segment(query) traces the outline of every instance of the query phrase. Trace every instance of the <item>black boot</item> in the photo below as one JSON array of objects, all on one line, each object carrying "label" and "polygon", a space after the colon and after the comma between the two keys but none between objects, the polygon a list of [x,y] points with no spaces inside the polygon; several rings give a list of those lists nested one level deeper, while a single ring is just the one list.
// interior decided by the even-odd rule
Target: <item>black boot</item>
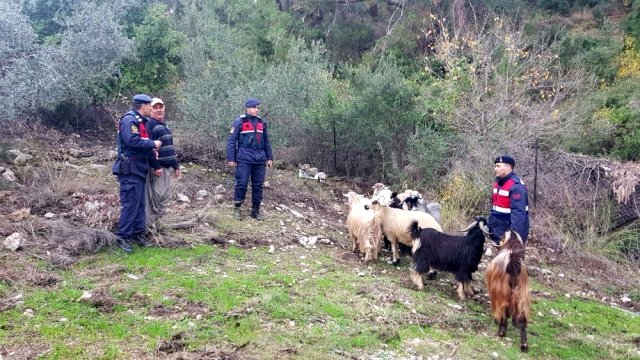
[{"label": "black boot", "polygon": [[234,210],[233,217],[238,220],[242,220],[242,216],[241,207],[242,203],[234,203]]},{"label": "black boot", "polygon": [[133,234],[132,238],[132,242],[141,247],[153,247],[153,242],[149,239],[145,233],[136,233],[138,234]]},{"label": "black boot", "polygon": [[259,208],[260,208],[260,203],[254,203],[253,202],[252,207],[250,214],[251,217],[257,220],[262,220],[262,216],[261,216]]},{"label": "black boot", "polygon": [[133,249],[132,250],[131,245],[129,242],[126,238],[122,238],[118,236],[116,236],[116,245],[121,249],[127,253],[129,254],[132,253]]}]

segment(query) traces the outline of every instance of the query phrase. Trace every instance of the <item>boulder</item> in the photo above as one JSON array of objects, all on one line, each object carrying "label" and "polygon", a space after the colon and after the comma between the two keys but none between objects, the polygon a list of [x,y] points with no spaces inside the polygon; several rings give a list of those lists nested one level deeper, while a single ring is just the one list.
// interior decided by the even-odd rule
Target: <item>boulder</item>
[{"label": "boulder", "polygon": [[21,165],[26,163],[28,161],[33,158],[33,156],[28,154],[23,153],[20,153],[13,159],[13,163],[17,165]]},{"label": "boulder", "polygon": [[7,237],[4,241],[3,244],[5,248],[15,252],[16,251],[22,249],[26,241],[26,236],[21,233],[16,232]]},{"label": "boulder", "polygon": [[11,182],[15,182],[16,180],[15,174],[10,170],[7,170],[2,173],[2,177],[6,180]]}]

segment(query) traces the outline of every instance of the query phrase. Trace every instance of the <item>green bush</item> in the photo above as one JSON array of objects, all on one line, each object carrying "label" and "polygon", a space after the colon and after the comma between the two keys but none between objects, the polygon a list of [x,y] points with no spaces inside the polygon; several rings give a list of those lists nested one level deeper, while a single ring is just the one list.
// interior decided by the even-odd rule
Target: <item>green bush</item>
[{"label": "green bush", "polygon": [[134,26],[135,58],[125,60],[121,66],[122,72],[121,87],[132,92],[158,93],[168,88],[177,81],[178,67],[181,61],[180,53],[185,41],[184,35],[172,29],[171,20],[165,5],[155,5],[149,8],[141,25]]}]

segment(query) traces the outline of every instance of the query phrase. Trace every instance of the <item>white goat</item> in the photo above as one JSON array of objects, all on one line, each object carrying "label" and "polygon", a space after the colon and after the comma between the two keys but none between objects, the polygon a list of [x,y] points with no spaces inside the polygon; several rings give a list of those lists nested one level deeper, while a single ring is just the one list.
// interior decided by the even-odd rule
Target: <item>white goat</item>
[{"label": "white goat", "polygon": [[352,251],[355,252],[357,248],[361,253],[365,255],[365,262],[369,262],[377,259],[380,250],[382,239],[382,233],[380,224],[376,219],[373,211],[365,209],[365,205],[370,205],[371,201],[363,196],[351,191],[343,195],[348,199],[348,203],[350,210],[347,220],[347,227],[352,243]]},{"label": "white goat", "polygon": [[413,239],[409,230],[409,226],[414,222],[417,222],[420,228],[430,228],[441,232],[442,228],[434,218],[429,214],[417,211],[410,211],[392,208],[375,201],[373,201],[370,207],[365,207],[373,209],[376,220],[381,226],[383,235],[390,241],[392,250],[392,260],[394,264],[399,264],[398,247],[398,242],[409,246],[413,246]]}]

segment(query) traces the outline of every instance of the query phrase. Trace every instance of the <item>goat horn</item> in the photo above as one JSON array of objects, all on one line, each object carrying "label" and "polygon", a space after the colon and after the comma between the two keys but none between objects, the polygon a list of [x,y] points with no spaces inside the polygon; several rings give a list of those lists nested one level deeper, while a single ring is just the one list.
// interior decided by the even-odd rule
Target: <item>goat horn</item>
[{"label": "goat horn", "polygon": [[472,228],[477,224],[477,221],[475,221],[471,223],[466,229],[460,230],[458,231],[462,232],[466,232],[470,230]]}]

